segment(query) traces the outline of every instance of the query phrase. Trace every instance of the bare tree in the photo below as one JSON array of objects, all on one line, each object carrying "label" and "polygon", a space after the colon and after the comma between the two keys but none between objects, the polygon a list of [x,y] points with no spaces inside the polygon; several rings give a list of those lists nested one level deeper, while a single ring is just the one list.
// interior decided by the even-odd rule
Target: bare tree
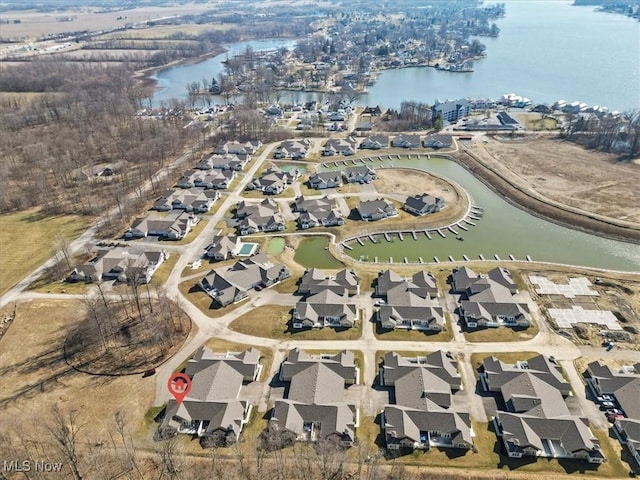
[{"label": "bare tree", "polygon": [[52,419],[46,428],[53,440],[55,445],[60,453],[67,461],[74,479],[79,480],[83,478],[79,471],[78,447],[79,441],[78,436],[81,426],[78,422],[79,411],[71,410],[68,414],[64,415],[56,405],[52,412]]}]

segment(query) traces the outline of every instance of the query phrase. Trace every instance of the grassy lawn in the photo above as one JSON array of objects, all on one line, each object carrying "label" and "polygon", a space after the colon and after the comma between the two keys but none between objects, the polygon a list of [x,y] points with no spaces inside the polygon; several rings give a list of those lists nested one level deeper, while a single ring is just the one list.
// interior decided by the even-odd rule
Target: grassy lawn
[{"label": "grassy lawn", "polygon": [[184,245],[190,243],[198,237],[205,227],[208,222],[209,221],[201,219],[199,222],[191,231],[186,237],[180,240],[171,242],[172,245]]},{"label": "grassy lawn", "polygon": [[[56,238],[61,237],[68,241],[77,237],[89,226],[89,220],[79,216],[62,216],[50,217],[40,214],[36,209],[18,213],[0,215],[0,270],[3,274],[0,278],[0,294],[3,294],[54,254],[56,250]],[[10,248],[11,245],[15,245],[19,237],[19,248]]]},{"label": "grassy lawn", "polygon": [[453,337],[453,333],[450,327],[446,325],[444,330],[441,332],[427,332],[412,330],[401,329],[385,330],[380,329],[377,321],[374,333],[377,339],[387,341],[422,341],[445,342],[451,341]]},{"label": "grassy lawn", "polygon": [[179,284],[178,289],[189,301],[203,312],[206,316],[213,318],[219,318],[235,310],[245,303],[249,297],[237,303],[221,308],[213,302],[212,298],[197,285],[199,279],[192,279]]},{"label": "grassy lawn", "polygon": [[249,335],[275,339],[318,340],[353,340],[360,337],[362,328],[361,324],[353,328],[340,331],[328,328],[318,329],[293,329],[288,326],[291,318],[291,307],[267,305],[268,306],[259,307],[235,319],[228,327],[232,330]]},{"label": "grassy lawn", "polygon": [[156,285],[160,286],[165,284],[169,276],[173,270],[180,256],[179,253],[171,252],[169,257],[156,271],[151,280],[151,285]]},{"label": "grassy lawn", "polygon": [[61,280],[48,282],[43,275],[30,285],[29,290],[41,293],[45,293],[60,294],[64,293],[71,294],[85,294],[92,284],[88,284],[83,282],[68,282]]},{"label": "grassy lawn", "polygon": [[534,322],[529,328],[523,329],[516,329],[502,326],[497,328],[488,328],[464,332],[465,339],[469,342],[515,342],[529,340],[539,333],[538,325]]},{"label": "grassy lawn", "polygon": [[482,364],[484,358],[494,356],[498,359],[510,365],[514,364],[518,361],[525,361],[539,354],[535,352],[524,351],[520,352],[513,352],[491,353],[475,353],[471,355],[471,363],[477,378],[477,370]]},{"label": "grassy lawn", "polygon": [[236,229],[232,227],[227,226],[226,220],[222,220],[216,224],[216,229],[220,230],[219,231],[218,235],[225,236],[234,235],[236,231]]}]

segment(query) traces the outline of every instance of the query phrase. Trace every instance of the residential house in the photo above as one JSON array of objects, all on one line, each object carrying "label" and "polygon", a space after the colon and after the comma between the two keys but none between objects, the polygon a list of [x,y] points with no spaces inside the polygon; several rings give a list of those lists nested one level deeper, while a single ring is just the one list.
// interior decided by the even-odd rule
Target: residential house
[{"label": "residential house", "polygon": [[640,421],[640,383],[640,362],[621,368],[614,368],[596,361],[588,364],[587,369],[588,384],[595,394],[595,396],[608,395],[613,397],[621,409],[627,417]]},{"label": "residential house", "polygon": [[385,135],[373,135],[364,139],[360,144],[359,149],[367,149],[376,150],[385,149],[389,147],[389,136]]},{"label": "residential house", "polygon": [[352,137],[347,137],[346,139],[342,138],[334,138],[327,140],[327,141],[322,151],[322,156],[332,156],[337,155],[348,156],[356,154],[357,144],[357,140]]},{"label": "residential house", "polygon": [[378,116],[382,114],[382,112],[379,106],[377,105],[375,106],[366,106],[363,111],[363,114]]},{"label": "residential house", "polygon": [[420,147],[421,142],[420,141],[420,135],[398,135],[391,140],[391,146],[395,148],[403,148],[407,149]]},{"label": "residential house", "polygon": [[614,424],[614,427],[622,444],[626,446],[631,456],[635,462],[635,466],[634,470],[637,471],[640,467],[640,420],[636,419],[617,419]]},{"label": "residential house", "polygon": [[295,168],[287,171],[283,171],[273,164],[272,166],[265,171],[260,178],[255,179],[246,186],[247,190],[258,190],[266,194],[274,195],[282,193],[286,189],[288,185],[298,180],[301,174],[299,170]]},{"label": "residential house", "polygon": [[438,332],[443,330],[445,324],[442,307],[428,297],[424,298],[406,289],[405,285],[400,285],[388,291],[386,304],[381,305],[376,313],[376,318],[382,329],[391,329],[402,328],[411,330],[430,331]]},{"label": "residential house", "polygon": [[432,273],[424,271],[417,272],[411,277],[403,278],[395,272],[390,270],[380,271],[376,280],[375,291],[375,295],[387,299],[387,293],[391,290],[403,284],[406,290],[410,291],[423,298],[436,298],[439,294],[436,280]]},{"label": "residential house", "polygon": [[325,172],[318,172],[311,175],[310,176],[308,181],[310,188],[321,190],[322,189],[333,188],[337,188],[343,186],[342,179],[342,172],[338,171],[329,171]]},{"label": "residential house", "polygon": [[242,386],[257,380],[261,369],[260,362],[260,351],[254,348],[241,352],[214,353],[208,347],[201,347],[187,363],[185,367],[185,373],[191,380],[191,389],[180,404],[172,399],[168,402],[164,417],[157,433],[156,439],[165,439],[180,434],[184,434],[199,437],[202,447],[228,446],[239,441],[241,431],[250,418],[251,406],[248,401],[239,398]]},{"label": "residential house", "polygon": [[494,425],[497,436],[501,439],[509,457],[516,458],[529,457],[545,457],[584,460],[590,463],[601,463],[605,461],[598,440],[590,430],[586,419],[571,414],[564,400],[571,392],[570,384],[563,378],[561,369],[553,359],[540,355],[525,361],[519,361],[512,365],[508,365],[494,357],[485,358],[480,374],[480,379],[484,389],[493,392],[499,392],[503,399],[504,410],[498,412],[494,419]]},{"label": "residential house", "polygon": [[231,258],[234,258],[240,246],[240,237],[232,235],[226,236],[221,236],[217,235],[214,236],[211,244],[206,247],[205,252],[205,256],[210,259],[218,261],[227,260]]},{"label": "residential house", "polygon": [[246,235],[259,232],[283,231],[286,227],[283,216],[280,214],[278,206],[273,200],[266,199],[258,204],[242,201],[237,205],[235,217],[239,220],[236,227],[239,235]]},{"label": "residential house", "polygon": [[257,286],[269,287],[285,279],[290,277],[290,271],[282,264],[273,264],[265,254],[259,254],[238,261],[230,267],[211,270],[198,284],[216,303],[222,307],[235,303],[247,297],[249,291]]},{"label": "residential house", "polygon": [[344,225],[344,219],[341,213],[335,206],[333,200],[326,196],[320,199],[305,199],[303,195],[296,198],[292,206],[293,211],[300,213],[297,220],[300,229],[306,229],[320,226],[327,227]]},{"label": "residential house", "polygon": [[337,328],[350,328],[354,326],[358,319],[358,311],[357,306],[353,303],[349,303],[348,296],[335,293],[331,288],[325,288],[297,303],[293,311],[292,318],[292,326],[297,329],[304,328],[322,328],[326,327]]},{"label": "residential house", "polygon": [[370,167],[366,166],[356,166],[345,168],[343,175],[346,183],[353,183],[366,184],[370,183],[378,177],[375,170]]},{"label": "residential house", "polygon": [[443,122],[454,123],[466,117],[471,113],[472,105],[468,100],[460,100],[450,101],[448,100],[444,101],[437,100],[432,108],[432,118],[436,118],[441,115]]},{"label": "residential house", "polygon": [[262,141],[249,141],[245,142],[233,141],[227,141],[217,146],[213,153],[220,155],[253,155],[262,145]]},{"label": "residential house", "polygon": [[383,199],[376,199],[378,200],[361,201],[356,208],[357,213],[362,220],[367,221],[375,221],[395,216],[399,215],[398,214],[394,206]]},{"label": "residential house", "polygon": [[327,196],[325,196],[319,199],[317,198],[306,198],[302,196],[296,197],[292,205],[292,210],[295,212],[300,212],[300,213],[317,210],[331,210],[334,206],[334,201]]},{"label": "residential house", "polygon": [[166,190],[161,196],[153,205],[150,209],[160,211],[183,210],[187,212],[200,213],[207,213],[211,208],[220,195],[218,191],[208,191],[196,188],[191,189],[173,190]]},{"label": "residential house", "polygon": [[515,283],[511,274],[508,269],[501,267],[497,267],[487,272],[487,277],[497,283],[501,285],[509,290],[511,294],[518,294],[518,289],[516,283]]},{"label": "residential house", "polygon": [[292,140],[283,142],[274,150],[274,158],[278,159],[291,158],[296,160],[305,158],[312,143],[310,139],[303,139],[301,140]]},{"label": "residential house", "polygon": [[359,286],[359,277],[353,270],[345,269],[340,270],[333,275],[328,274],[316,268],[306,270],[300,279],[297,292],[302,295],[314,295],[328,289],[340,295],[345,295],[345,293],[350,296],[358,295],[360,291]]},{"label": "residential house", "polygon": [[200,220],[198,217],[184,211],[178,211],[176,212],[171,212],[164,216],[154,213],[144,217],[136,219],[124,235],[125,239],[144,238],[151,236],[157,236],[166,240],[182,240]]},{"label": "residential house", "polygon": [[473,446],[473,433],[469,414],[453,408],[452,395],[462,388],[461,378],[457,371],[457,363],[452,356],[441,351],[437,351],[428,355],[411,358],[399,356],[396,352],[388,352],[384,357],[381,372],[381,385],[394,387],[395,404],[386,405],[383,412],[382,427],[388,450],[410,450],[419,449],[426,450],[432,447],[468,449]]},{"label": "residential house", "polygon": [[288,441],[281,441],[279,445],[286,446],[296,441],[314,442],[321,441],[330,441],[344,447],[351,447],[355,441],[355,431],[358,425],[358,412],[356,406],[343,401],[343,394],[345,387],[357,383],[358,373],[353,353],[349,351],[343,351],[335,355],[311,356],[298,349],[293,349],[281,367],[279,375],[280,381],[289,383],[287,398],[276,401],[267,427],[271,436],[277,435]]},{"label": "residential house", "polygon": [[180,178],[176,184],[177,187],[187,189],[195,187],[207,189],[224,189],[228,188],[230,184],[236,176],[236,170],[226,170],[214,169],[206,171],[196,170],[189,170]]},{"label": "residential house", "polygon": [[435,134],[431,135],[427,135],[423,141],[423,146],[426,148],[440,149],[445,148],[451,148],[453,145],[453,137],[450,135]]},{"label": "residential house", "polygon": [[445,205],[444,199],[440,197],[436,197],[426,193],[408,196],[403,206],[404,210],[418,216],[422,216],[428,214],[435,213],[443,209]]},{"label": "residential house", "polygon": [[231,155],[227,154],[223,155],[213,154],[204,158],[196,164],[195,168],[201,170],[205,170],[205,171],[214,169],[239,171],[243,170],[250,159],[249,155],[236,155],[238,154]]},{"label": "residential house", "polygon": [[137,283],[148,283],[158,268],[170,255],[164,250],[147,250],[116,247],[112,249],[100,249],[96,251],[95,255],[89,262],[77,266],[71,271],[66,280],[72,282],[81,282],[90,283],[102,280],[114,280],[122,282],[128,282],[135,278]]},{"label": "residential house", "polygon": [[466,291],[462,295],[459,304],[460,313],[468,328],[497,327],[501,326],[518,327],[528,327],[531,323],[529,309],[527,304],[515,300],[508,288],[488,278],[480,278],[467,287]]},{"label": "residential house", "polygon": [[453,269],[450,279],[453,294],[454,293],[464,293],[469,286],[475,281],[481,278],[481,276],[468,267],[464,266],[462,267]]}]

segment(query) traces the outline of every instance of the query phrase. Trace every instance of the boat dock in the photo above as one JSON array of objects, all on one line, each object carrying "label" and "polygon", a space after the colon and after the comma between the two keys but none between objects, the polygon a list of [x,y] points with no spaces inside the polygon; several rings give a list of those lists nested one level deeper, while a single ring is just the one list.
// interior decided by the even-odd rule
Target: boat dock
[{"label": "boat dock", "polygon": [[399,239],[402,241],[404,241],[403,235],[402,232],[398,232]]},{"label": "boat dock", "polygon": [[413,238],[413,240],[417,240],[417,236],[415,231],[411,231],[411,234]]},{"label": "boat dock", "polygon": [[459,235],[459,233],[455,230],[454,230],[452,226],[448,226],[447,228],[449,231],[455,235]]},{"label": "boat dock", "polygon": [[465,261],[469,261],[469,257],[463,254],[462,256]]},{"label": "boat dock", "polygon": [[425,230],[424,232],[427,238],[427,239],[431,240],[431,238],[430,234],[428,230]]},{"label": "boat dock", "polygon": [[383,233],[383,235],[385,239],[387,242],[391,242],[391,240],[388,234],[386,233],[387,232]]},{"label": "boat dock", "polygon": [[457,226],[461,229],[465,231],[469,231],[467,230],[469,229],[460,223],[458,223]]},{"label": "boat dock", "polygon": [[446,235],[439,229],[438,228],[437,232],[442,238],[446,238]]},{"label": "boat dock", "polygon": [[356,241],[362,246],[364,246],[364,242],[362,241],[360,237],[356,237]]}]

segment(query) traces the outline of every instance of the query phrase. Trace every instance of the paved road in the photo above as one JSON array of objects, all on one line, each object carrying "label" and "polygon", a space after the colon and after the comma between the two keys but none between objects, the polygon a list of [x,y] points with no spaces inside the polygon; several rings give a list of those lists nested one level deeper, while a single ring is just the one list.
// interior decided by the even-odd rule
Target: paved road
[{"label": "paved road", "polygon": [[[367,415],[375,413],[375,395],[368,387],[373,384],[378,368],[374,359],[378,350],[398,350],[416,352],[427,352],[445,348],[457,356],[472,416],[479,421],[486,421],[487,416],[480,397],[475,394],[475,378],[473,368],[469,362],[471,354],[528,351],[554,356],[562,363],[583,410],[597,428],[602,428],[604,420],[591,402],[586,399],[581,378],[572,363],[578,357],[609,357],[617,360],[640,361],[640,353],[618,349],[605,353],[601,348],[579,347],[554,333],[544,321],[535,303],[529,300],[531,312],[539,321],[539,334],[534,338],[524,342],[468,343],[456,324],[457,318],[453,315],[453,340],[449,342],[409,341],[386,341],[375,338],[374,326],[369,320],[373,314],[371,299],[366,295],[355,296],[354,300],[362,311],[363,327],[361,336],[358,340],[319,341],[281,340],[251,336],[230,330],[228,326],[237,317],[263,305],[294,305],[298,298],[290,294],[282,294],[270,289],[251,293],[250,298],[232,312],[220,318],[210,318],[180,294],[177,284],[195,278],[198,274],[182,277],[181,273],[188,264],[201,256],[205,246],[209,243],[226,211],[242,199],[241,192],[270,155],[275,145],[269,145],[250,164],[249,168],[233,191],[223,194],[215,212],[199,236],[187,245],[170,247],[181,254],[166,284],[166,289],[171,297],[178,301],[193,321],[194,327],[188,340],[174,356],[157,369],[155,406],[168,401],[167,381],[172,372],[210,338],[216,337],[239,343],[273,349],[274,361],[270,368],[269,379],[275,375],[287,350],[296,347],[307,349],[347,349],[363,351],[361,379],[365,387],[355,390],[361,405]],[[16,300],[81,298],[81,295],[58,294],[44,294],[23,291],[29,283],[39,276],[43,269],[53,263],[53,259],[34,272],[0,299],[0,307]],[[92,227],[72,243],[71,250],[77,250],[93,239],[97,227]],[[270,389],[265,388],[260,398],[259,411],[267,410]],[[448,293],[440,300],[450,312],[455,306],[455,298]],[[191,158],[189,151],[173,164],[179,166]],[[314,149],[320,149],[321,139],[314,139]],[[328,235],[324,231],[315,234]],[[110,212],[117,215],[117,210]]]}]

